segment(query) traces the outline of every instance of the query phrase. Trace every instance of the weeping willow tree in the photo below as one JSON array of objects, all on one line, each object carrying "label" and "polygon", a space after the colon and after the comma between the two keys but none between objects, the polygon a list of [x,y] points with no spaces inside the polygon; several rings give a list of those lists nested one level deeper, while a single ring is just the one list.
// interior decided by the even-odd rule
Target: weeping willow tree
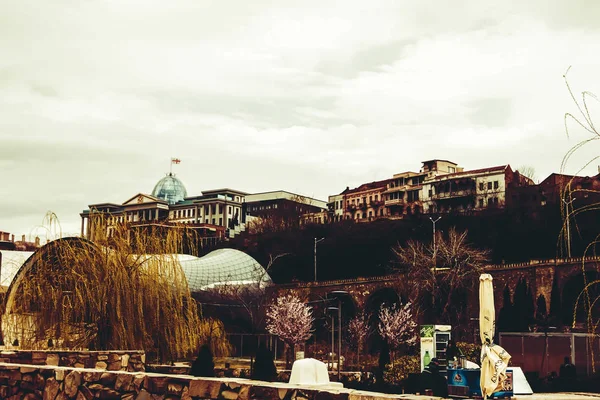
[{"label": "weeping willow tree", "polygon": [[[561,187],[561,214],[564,222],[559,239],[559,255],[571,257],[571,240],[574,233],[579,233],[579,227],[577,223],[577,215],[590,220],[600,209],[600,189],[595,185],[582,185],[574,175]],[[597,277],[600,270],[597,263],[590,264],[591,259],[598,256],[598,245],[600,241],[600,232],[595,232],[594,236],[584,248],[581,266],[583,281],[583,289],[579,294],[575,302],[572,312],[572,325],[574,329],[580,313],[584,315],[588,332],[590,336],[590,342],[594,338],[598,340],[599,335],[598,328],[600,324],[600,281]],[[600,158],[596,156],[580,162],[578,158],[578,151],[596,144],[600,137],[600,133],[595,125],[590,109],[590,101],[598,102],[597,96],[590,92],[583,91],[580,98],[576,97],[567,79],[568,69],[564,76],[566,86],[578,112],[565,114],[565,128],[567,136],[570,136],[570,124],[582,129],[586,136],[569,149],[563,159],[561,166],[562,173],[569,164],[577,163],[577,175]],[[596,373],[596,362],[595,347],[590,343],[592,371]]]},{"label": "weeping willow tree", "polygon": [[21,348],[35,349],[44,348],[50,339],[57,346],[68,348],[88,348],[100,350],[135,349],[156,352],[162,361],[188,357],[197,350],[201,338],[199,314],[177,257],[191,233],[184,227],[153,232],[140,232],[124,224],[110,225],[103,214],[91,215],[90,223],[95,225],[94,243],[80,238],[68,238],[52,241],[34,253],[18,272],[7,293],[2,324],[5,341],[11,343],[18,338]]}]

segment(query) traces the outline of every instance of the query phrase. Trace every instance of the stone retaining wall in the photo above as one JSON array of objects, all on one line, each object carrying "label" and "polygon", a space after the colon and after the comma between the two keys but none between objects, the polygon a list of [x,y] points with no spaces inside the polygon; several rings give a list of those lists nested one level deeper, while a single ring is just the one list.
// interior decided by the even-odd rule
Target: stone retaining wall
[{"label": "stone retaining wall", "polygon": [[0,363],[0,398],[10,400],[66,400],[70,399],[83,400],[99,399],[144,400],[214,400],[221,399],[262,400],[356,400],[415,399],[413,395],[389,395],[344,389],[301,388],[297,385],[264,382],[230,378],[198,378],[182,375],[164,375],[141,372],[103,371],[53,366],[40,366]]},{"label": "stone retaining wall", "polygon": [[134,372],[145,371],[145,351],[63,351],[41,350],[37,351],[27,350],[5,350],[0,352],[0,363],[6,363],[36,365],[40,365],[61,366],[79,368],[88,368],[112,371],[125,371]]}]

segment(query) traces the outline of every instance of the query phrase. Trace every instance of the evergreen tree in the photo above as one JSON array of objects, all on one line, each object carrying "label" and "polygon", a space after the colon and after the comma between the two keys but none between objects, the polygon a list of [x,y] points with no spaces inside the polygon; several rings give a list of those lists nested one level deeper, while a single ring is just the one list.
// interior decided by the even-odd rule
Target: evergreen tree
[{"label": "evergreen tree", "polygon": [[503,306],[499,312],[498,316],[497,327],[499,332],[509,332],[515,330],[514,309],[511,298],[510,290],[507,284],[503,292]]},{"label": "evergreen tree", "polygon": [[277,372],[275,364],[274,365],[273,355],[270,350],[266,347],[264,343],[261,343],[258,348],[256,354],[256,358],[254,367],[252,375],[252,379],[256,380],[267,381],[271,382],[277,380]]},{"label": "evergreen tree", "polygon": [[196,359],[191,366],[190,375],[200,377],[214,377],[214,365],[213,356],[209,346],[206,344],[201,346],[199,353]]},{"label": "evergreen tree", "polygon": [[528,331],[529,325],[532,321],[533,317],[533,300],[531,296],[531,292],[525,280],[521,278],[515,288],[514,301],[514,307],[515,331],[519,331],[521,332]]},{"label": "evergreen tree", "polygon": [[551,323],[557,325],[562,325],[562,303],[560,290],[558,284],[558,277],[556,271],[554,274],[552,287],[551,292],[550,306],[549,317]]},{"label": "evergreen tree", "polygon": [[536,310],[535,317],[537,324],[545,324],[547,320],[547,313],[546,300],[544,295],[540,294],[537,299]]}]

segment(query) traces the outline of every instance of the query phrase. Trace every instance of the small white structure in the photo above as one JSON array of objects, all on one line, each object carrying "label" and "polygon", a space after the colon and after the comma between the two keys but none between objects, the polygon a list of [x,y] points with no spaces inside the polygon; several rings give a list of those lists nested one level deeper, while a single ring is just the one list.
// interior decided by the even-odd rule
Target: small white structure
[{"label": "small white structure", "polygon": [[293,365],[289,383],[292,384],[324,386],[334,388],[343,388],[343,384],[336,382],[329,382],[329,376],[326,364],[318,360],[311,358],[305,358],[307,359],[296,360]]}]

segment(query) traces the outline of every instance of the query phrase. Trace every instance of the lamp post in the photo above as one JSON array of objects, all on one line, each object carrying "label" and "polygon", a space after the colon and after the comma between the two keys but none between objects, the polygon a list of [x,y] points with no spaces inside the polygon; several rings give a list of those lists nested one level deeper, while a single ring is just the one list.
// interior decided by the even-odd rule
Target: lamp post
[{"label": "lamp post", "polygon": [[566,214],[566,223],[567,243],[567,257],[571,259],[571,255],[570,234],[570,216],[569,207],[575,200],[575,198],[571,198],[569,199],[571,200],[567,201],[565,199],[561,199],[564,204],[565,204]]},{"label": "lamp post", "polygon": [[437,264],[437,255],[436,250],[437,252],[436,245],[436,233],[435,224],[443,217],[439,216],[435,221],[432,217],[429,218],[431,221],[433,225],[433,249],[434,269],[434,273],[435,275]]},{"label": "lamp post", "polygon": [[[331,365],[331,368],[329,369],[333,370],[333,355],[335,350],[334,347],[334,341],[335,343],[334,337],[334,333],[335,327],[334,322],[334,318],[333,314],[330,315],[331,319],[331,351],[330,356],[328,359],[328,364],[330,361]],[[331,311],[334,311],[339,309],[336,307],[328,307],[327,309]],[[338,370],[339,368],[339,363],[338,365]]]},{"label": "lamp post", "polygon": [[324,238],[319,239],[315,238],[314,239],[314,282],[318,281],[317,280],[317,244],[324,240]]},{"label": "lamp post", "polygon": [[339,290],[337,291],[333,291],[329,293],[337,297],[338,303],[338,345],[337,364],[337,368],[338,382],[340,381],[341,363],[341,353],[342,323],[342,313],[341,315],[342,305],[340,295],[346,295],[349,293],[346,291]]}]

